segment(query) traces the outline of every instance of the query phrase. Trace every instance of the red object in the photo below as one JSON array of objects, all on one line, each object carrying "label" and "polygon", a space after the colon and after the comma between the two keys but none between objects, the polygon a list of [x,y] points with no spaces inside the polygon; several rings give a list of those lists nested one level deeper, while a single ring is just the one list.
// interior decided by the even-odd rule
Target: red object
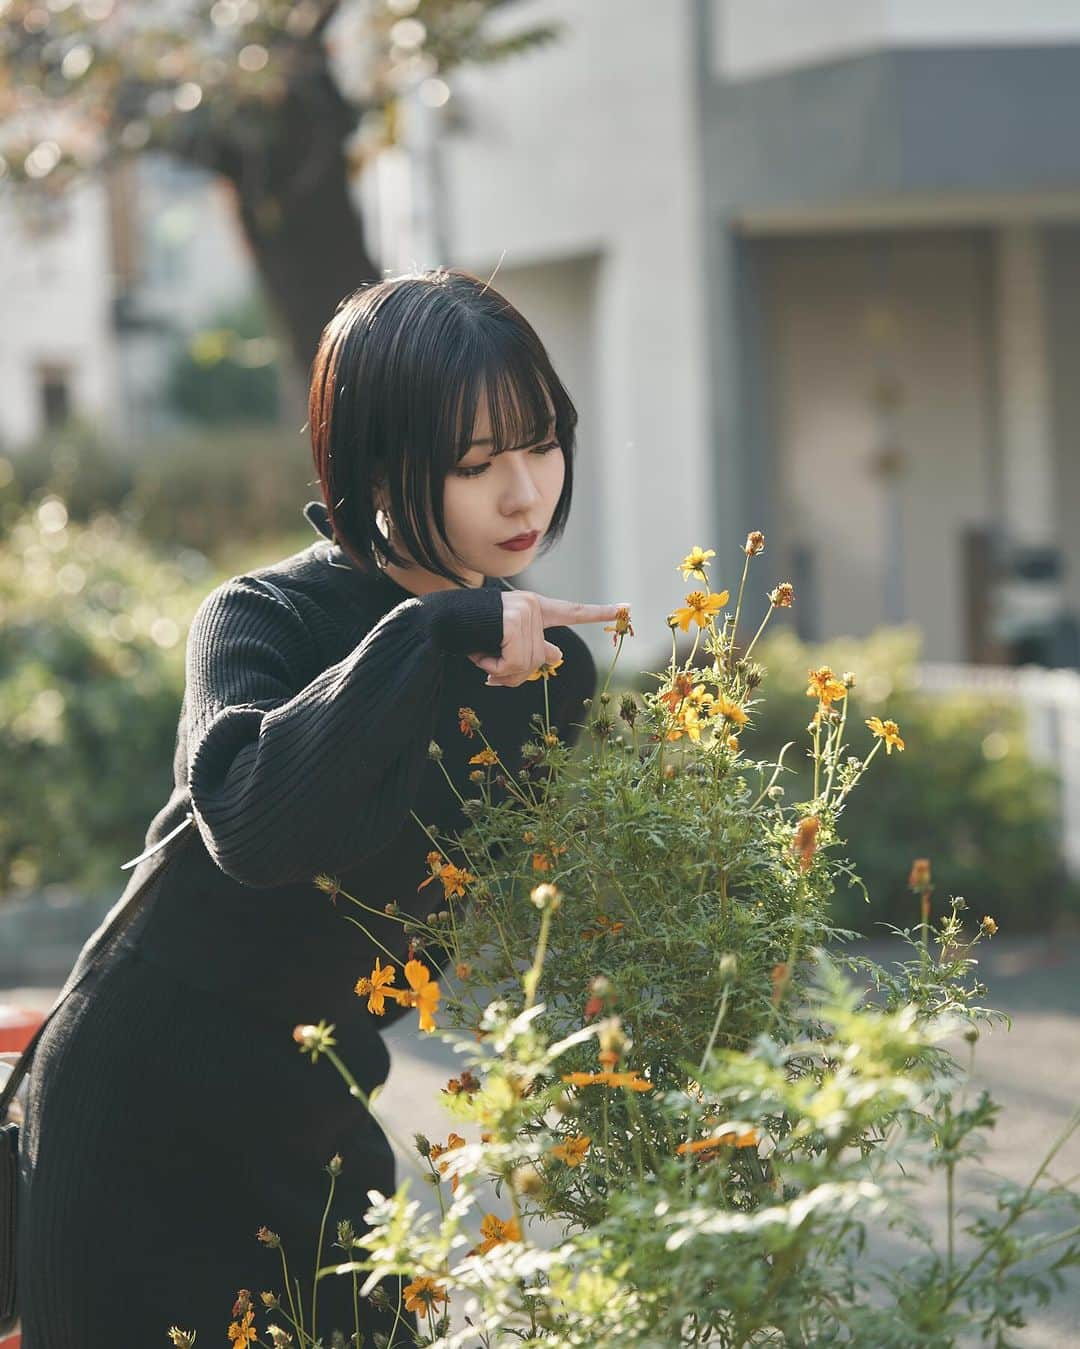
[{"label": "red object", "polygon": [[0,1003],[0,1052],[18,1052],[25,1048],[44,1019],[44,1013]]},{"label": "red object", "polygon": [[[6,1004],[0,1004],[0,1052],[18,1052],[25,1048],[44,1019],[44,1013],[27,1009],[14,1007]],[[19,1349],[22,1337],[17,1333],[12,1336],[0,1339],[0,1349]]]},{"label": "red object", "polygon": [[528,535],[520,536],[516,539],[503,542],[497,546],[515,551],[522,551],[531,548],[535,543],[538,537],[538,532],[535,531]]}]

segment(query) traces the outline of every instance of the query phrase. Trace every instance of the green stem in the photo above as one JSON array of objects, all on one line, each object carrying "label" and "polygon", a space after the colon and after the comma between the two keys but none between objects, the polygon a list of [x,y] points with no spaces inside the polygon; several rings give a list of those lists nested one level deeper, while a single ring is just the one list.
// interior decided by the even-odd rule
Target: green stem
[{"label": "green stem", "polygon": [[546,904],[541,915],[541,924],[533,963],[529,971],[525,974],[523,982],[526,996],[524,1010],[532,1008],[545,957],[552,915],[552,908]]},{"label": "green stem", "polygon": [[331,1172],[329,1191],[320,1226],[316,1252],[316,1256],[311,1298],[311,1334],[313,1341],[317,1339],[317,1312],[318,1280],[325,1234],[326,1223],[332,1202],[337,1179]]},{"label": "green stem", "polygon": [[832,789],[835,771],[842,749],[842,742],[848,713],[849,697],[845,697],[843,710],[840,723],[836,735],[825,791],[825,798],[827,802]]},{"label": "green stem", "polygon": [[717,1013],[710,1036],[698,1068],[698,1079],[702,1075],[707,1065],[708,1060],[715,1044],[723,1018],[726,1013],[729,999],[730,985],[725,984]]},{"label": "green stem", "polygon": [[746,553],[738,593],[734,619],[731,636],[731,650],[733,651],[737,642],[737,636],[745,585],[748,573],[751,554]]},{"label": "green stem", "polygon": [[742,659],[748,660],[757,642],[761,636],[770,619],[775,607],[771,602],[762,621],[750,644],[744,653]]}]

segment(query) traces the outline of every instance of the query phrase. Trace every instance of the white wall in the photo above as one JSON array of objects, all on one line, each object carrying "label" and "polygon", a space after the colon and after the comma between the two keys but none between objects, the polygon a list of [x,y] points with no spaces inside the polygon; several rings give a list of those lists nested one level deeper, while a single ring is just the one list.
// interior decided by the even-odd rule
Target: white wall
[{"label": "white wall", "polygon": [[43,234],[32,231],[11,199],[0,204],[0,289],[3,317],[0,327],[0,446],[17,449],[40,434],[43,428],[38,376],[40,363],[69,367],[72,411],[91,419],[112,417],[115,402],[113,353],[110,341],[111,307],[110,255],[105,193],[99,185],[91,184],[72,191],[59,205],[59,228]]},{"label": "white wall", "polygon": [[[561,311],[570,321],[588,323],[594,350],[580,362],[595,371],[596,433],[583,426],[581,456],[595,459],[601,513],[593,563],[580,556],[582,598],[631,602],[651,645],[663,645],[665,616],[683,595],[675,562],[695,543],[709,544],[710,458],[706,437],[703,258],[690,2],[682,0],[659,7],[651,0],[532,0],[508,8],[504,21],[510,31],[537,20],[560,19],[568,30],[557,44],[496,67],[456,73],[452,85],[468,127],[447,137],[443,156],[450,261],[488,277],[501,262],[510,291],[518,270],[552,265],[552,277],[567,277],[583,258],[602,257],[592,297],[584,305],[568,296]],[[545,296],[530,292],[525,311],[558,326],[545,307],[560,304],[558,286]]]},{"label": "white wall", "polygon": [[1080,42],[1080,7],[1072,0],[930,0],[712,0],[712,54],[714,74],[723,79],[745,79],[887,47],[1014,45]]}]

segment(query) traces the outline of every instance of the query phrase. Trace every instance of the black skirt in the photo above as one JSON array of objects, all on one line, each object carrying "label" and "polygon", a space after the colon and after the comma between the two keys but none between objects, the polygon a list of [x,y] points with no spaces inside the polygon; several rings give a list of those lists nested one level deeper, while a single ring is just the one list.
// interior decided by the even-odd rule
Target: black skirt
[{"label": "black skirt", "polygon": [[[334,1243],[340,1219],[363,1231],[368,1189],[394,1192],[394,1155],[382,1130],[325,1058],[314,1064],[297,1049],[288,1020],[194,986],[135,949],[124,949],[71,994],[41,1038],[31,1075],[27,1118],[22,1132],[18,1262],[23,1349],[115,1349],[167,1345],[170,1325],[197,1332],[200,1347],[224,1343],[238,1289],[252,1291],[260,1333],[271,1319],[291,1331],[287,1322],[262,1311],[261,1292],[273,1292],[285,1303],[281,1253],[256,1238],[262,1226],[280,1235],[292,1280],[300,1281],[306,1325],[311,1329],[316,1246],[331,1179],[324,1168],[336,1153],[343,1161],[326,1227],[322,1266],[350,1258]],[[349,1028],[340,1052],[365,1093],[386,1080],[390,1058],[378,1030],[361,1024]],[[355,1325],[353,1277],[329,1275],[318,1282],[317,1330],[329,1347],[334,1329],[352,1337]],[[379,1330],[395,1345],[412,1344],[415,1321],[398,1303],[401,1280],[383,1285],[394,1311],[389,1314],[360,1299],[359,1322],[367,1348]],[[237,984],[260,978],[240,948],[235,953]]]}]

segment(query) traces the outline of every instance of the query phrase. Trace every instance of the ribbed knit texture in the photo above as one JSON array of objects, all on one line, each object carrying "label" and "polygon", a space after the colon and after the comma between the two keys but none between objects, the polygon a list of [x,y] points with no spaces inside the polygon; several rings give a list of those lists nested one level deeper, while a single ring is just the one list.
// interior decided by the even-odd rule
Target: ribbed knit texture
[{"label": "ribbed knit texture", "polygon": [[[321,502],[304,511],[323,539],[291,557],[226,582],[207,595],[192,621],[174,760],[174,791],[147,829],[146,846],[163,838],[192,810],[196,824],[134,869],[124,894],[151,875],[145,907],[115,950],[100,952],[96,933],[83,952],[100,967],[55,1017],[37,1050],[23,1141],[19,1255],[24,1349],[100,1349],[165,1343],[169,1324],[199,1331],[200,1344],[223,1343],[236,1288],[281,1290],[278,1254],[259,1245],[253,1233],[263,1223],[287,1239],[292,1270],[308,1285],[326,1190],[324,1165],[336,1151],[345,1162],[330,1223],[347,1216],[360,1228],[367,1190],[394,1188],[393,1156],[382,1132],[325,1061],[312,1066],[290,1039],[294,1024],[333,1020],[343,1057],[366,1092],[386,1079],[389,1060],[379,1032],[407,1008],[373,1019],[352,988],[380,952],[311,879],[326,871],[375,910],[394,899],[404,912],[427,913],[432,886],[418,893],[431,843],[413,818],[453,833],[467,826],[456,796],[426,752],[433,738],[444,747],[444,766],[462,795],[475,795],[467,761],[481,743],[460,734],[458,707],[471,706],[512,773],[518,771],[532,713],[543,711],[543,681],[490,689],[467,653],[498,654],[502,638],[502,584],[413,596],[384,575],[361,572],[333,542]],[[596,680],[588,647],[571,628],[547,632],[566,660],[549,684],[552,719],[572,743]],[[320,1331],[353,1330],[350,1281],[331,1277],[320,1282]],[[400,925],[381,917],[372,921],[377,938],[405,960]],[[389,1329],[364,1306],[363,1325]]]}]

